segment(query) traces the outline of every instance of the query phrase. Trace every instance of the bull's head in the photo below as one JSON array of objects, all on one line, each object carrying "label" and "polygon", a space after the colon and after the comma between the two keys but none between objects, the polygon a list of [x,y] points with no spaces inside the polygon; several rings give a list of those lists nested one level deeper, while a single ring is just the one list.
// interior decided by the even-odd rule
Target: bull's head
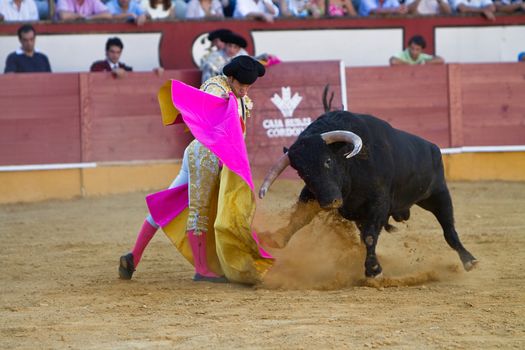
[{"label": "bull's head", "polygon": [[326,208],[336,208],[342,206],[342,200],[340,179],[341,179],[340,159],[335,159],[341,155],[335,153],[327,146],[336,142],[342,142],[351,143],[353,147],[352,151],[343,155],[347,158],[353,157],[361,150],[362,144],[361,138],[357,135],[349,131],[337,130],[306,137],[300,137],[270,170],[262,184],[259,193],[259,197],[263,198],[271,185],[274,181],[284,170],[289,165],[296,169],[299,175],[304,181],[309,190],[315,195],[321,207]]}]

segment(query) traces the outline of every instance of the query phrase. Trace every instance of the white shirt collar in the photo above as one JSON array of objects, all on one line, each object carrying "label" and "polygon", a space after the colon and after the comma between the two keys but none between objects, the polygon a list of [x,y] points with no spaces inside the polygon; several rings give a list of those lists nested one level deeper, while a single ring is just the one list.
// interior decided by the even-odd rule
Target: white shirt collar
[{"label": "white shirt collar", "polygon": [[[19,48],[14,52],[18,55],[20,55],[25,54],[23,50],[21,49],[23,48]],[[34,50],[35,53],[40,53],[40,49],[39,51],[36,47]]]},{"label": "white shirt collar", "polygon": [[119,62],[115,63],[111,62],[108,58],[107,60],[108,64],[110,65],[111,69],[114,69],[119,67]]}]

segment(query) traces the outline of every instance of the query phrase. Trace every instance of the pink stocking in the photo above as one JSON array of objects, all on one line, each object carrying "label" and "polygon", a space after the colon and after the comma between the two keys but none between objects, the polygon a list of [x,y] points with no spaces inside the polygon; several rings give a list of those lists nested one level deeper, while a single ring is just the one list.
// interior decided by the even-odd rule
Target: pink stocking
[{"label": "pink stocking", "polygon": [[158,228],[153,226],[146,220],[145,220],[139,232],[136,240],[135,245],[132,251],[133,257],[134,267],[136,268],[140,261],[143,253],[145,249],[155,234]]}]

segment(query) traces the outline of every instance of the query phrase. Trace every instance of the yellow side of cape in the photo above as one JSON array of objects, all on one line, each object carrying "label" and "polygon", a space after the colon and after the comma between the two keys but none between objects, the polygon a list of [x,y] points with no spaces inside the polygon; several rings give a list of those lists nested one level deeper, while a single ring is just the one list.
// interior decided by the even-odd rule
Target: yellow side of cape
[{"label": "yellow side of cape", "polygon": [[[254,195],[247,183],[236,174],[224,166],[221,172],[220,184],[217,192],[212,195],[213,200],[210,204],[209,223],[207,234],[207,259],[209,267],[212,271],[220,275],[224,275],[231,281],[240,283],[253,284],[260,282],[267,271],[273,264],[273,260],[261,257],[256,243],[252,237],[251,225],[255,211],[255,200]],[[192,252],[186,234],[186,227],[188,216],[187,208],[162,229],[175,246],[190,263],[194,265]],[[180,113],[173,104],[171,96],[171,80],[163,85],[159,91],[158,98],[164,125],[169,125],[175,122]]]},{"label": "yellow side of cape", "polygon": [[[251,225],[255,211],[255,203],[252,192],[247,184],[236,174],[224,167],[222,171],[218,193],[213,196],[216,200],[211,204],[210,213],[210,223],[207,236],[207,258],[210,269],[217,274],[224,275],[231,281],[240,283],[251,284],[259,283],[273,263],[273,260],[261,257],[257,246],[251,234]],[[193,264],[193,257],[186,234],[186,224],[188,216],[188,208],[162,229],[175,246],[188,261]]]},{"label": "yellow side of cape", "polygon": [[171,98],[172,88],[171,89],[172,83],[169,79],[160,89],[158,93],[158,100],[161,111],[163,125],[167,126],[168,125],[174,124],[176,120],[180,113],[176,107],[174,106]]}]

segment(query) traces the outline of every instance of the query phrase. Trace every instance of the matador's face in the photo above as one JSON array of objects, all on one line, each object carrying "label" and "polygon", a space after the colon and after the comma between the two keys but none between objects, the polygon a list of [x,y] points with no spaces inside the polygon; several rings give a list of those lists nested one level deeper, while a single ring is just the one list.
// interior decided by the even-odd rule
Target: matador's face
[{"label": "matador's face", "polygon": [[228,81],[233,93],[234,93],[236,97],[241,98],[247,95],[248,92],[252,85],[253,84],[244,84],[239,82],[239,81],[232,77],[228,77]]}]

